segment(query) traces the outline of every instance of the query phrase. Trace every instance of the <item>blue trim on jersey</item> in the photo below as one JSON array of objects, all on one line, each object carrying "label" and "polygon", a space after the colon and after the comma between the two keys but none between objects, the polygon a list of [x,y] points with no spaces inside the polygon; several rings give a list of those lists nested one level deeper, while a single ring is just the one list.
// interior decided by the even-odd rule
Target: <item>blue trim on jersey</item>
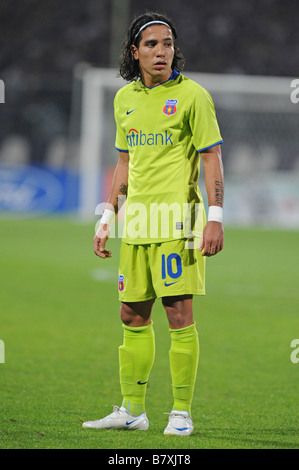
[{"label": "blue trim on jersey", "polygon": [[166,83],[170,80],[175,80],[180,74],[181,73],[175,70],[174,69],[171,75],[167,81],[166,79],[166,81],[152,87],[147,87],[144,85],[147,89],[152,89],[157,87]]},{"label": "blue trim on jersey", "polygon": [[218,142],[216,142],[216,143],[202,149],[196,151],[199,152],[203,152],[203,151],[213,147],[219,144],[222,144],[223,142],[223,140],[222,140]]},{"label": "blue trim on jersey", "polygon": [[126,150],[120,149],[116,147],[115,146],[116,150],[120,151],[118,152],[129,153],[129,150]]},{"label": "blue trim on jersey", "polygon": [[179,72],[174,69],[170,77],[169,76],[169,80],[175,80],[180,74],[180,72]]}]

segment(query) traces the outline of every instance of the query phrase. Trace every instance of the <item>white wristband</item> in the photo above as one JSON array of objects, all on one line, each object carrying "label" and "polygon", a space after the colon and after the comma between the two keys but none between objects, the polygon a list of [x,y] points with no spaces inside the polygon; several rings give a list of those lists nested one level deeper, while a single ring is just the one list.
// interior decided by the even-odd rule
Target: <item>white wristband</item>
[{"label": "white wristband", "polygon": [[110,225],[115,216],[115,212],[108,209],[105,209],[100,221],[100,224],[108,224]]},{"label": "white wristband", "polygon": [[222,223],[223,221],[223,208],[219,206],[209,206],[208,215],[208,222],[210,221],[214,221]]}]

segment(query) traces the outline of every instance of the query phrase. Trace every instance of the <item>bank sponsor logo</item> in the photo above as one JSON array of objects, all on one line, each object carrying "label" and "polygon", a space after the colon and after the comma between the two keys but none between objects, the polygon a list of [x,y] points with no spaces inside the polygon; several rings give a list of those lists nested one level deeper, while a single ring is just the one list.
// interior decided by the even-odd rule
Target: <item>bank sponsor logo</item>
[{"label": "bank sponsor logo", "polygon": [[136,128],[130,129],[126,138],[129,147],[144,146],[148,145],[149,146],[164,146],[173,145],[173,134],[166,130],[159,133],[146,133],[141,130],[139,132]]}]

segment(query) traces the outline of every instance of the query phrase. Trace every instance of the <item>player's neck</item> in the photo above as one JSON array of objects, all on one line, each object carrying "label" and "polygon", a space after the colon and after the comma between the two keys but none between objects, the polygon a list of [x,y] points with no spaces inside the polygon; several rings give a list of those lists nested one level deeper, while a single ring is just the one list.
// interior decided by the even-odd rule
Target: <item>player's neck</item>
[{"label": "player's neck", "polygon": [[142,80],[144,84],[147,88],[152,88],[165,82],[168,81],[168,80],[172,74],[172,70],[170,70],[167,74],[159,76],[153,76],[149,74],[142,74]]}]

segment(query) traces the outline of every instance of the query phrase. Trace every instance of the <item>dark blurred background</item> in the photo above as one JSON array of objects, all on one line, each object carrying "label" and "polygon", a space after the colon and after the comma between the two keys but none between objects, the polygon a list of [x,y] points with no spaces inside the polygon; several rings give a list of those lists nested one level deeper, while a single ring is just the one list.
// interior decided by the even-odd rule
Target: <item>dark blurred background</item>
[{"label": "dark blurred background", "polygon": [[0,0],[0,15],[1,46],[0,53],[0,77],[5,85],[5,104],[0,104],[0,164],[15,164],[22,163],[59,165],[65,155],[71,128],[71,112],[74,81],[73,76],[77,64],[87,63],[97,67],[108,67],[117,68],[121,44],[129,24],[133,17],[148,9],[164,12],[174,20],[178,30],[177,44],[186,56],[186,71],[197,72],[294,77],[298,74],[299,37],[297,0],[253,0],[249,1],[231,0],[189,0],[185,2],[178,0],[165,1],[121,0]]},{"label": "dark blurred background", "polygon": [[[0,77],[5,83],[6,103],[1,109],[0,144],[14,135],[30,137],[27,148],[32,162],[44,162],[54,137],[63,138],[68,132],[73,70],[77,63],[86,62],[102,67],[116,66],[116,59],[112,56],[113,38],[113,0],[1,0],[0,13],[1,46],[0,65]],[[297,0],[253,0],[249,2],[237,0],[181,1],[164,2],[164,11],[174,19],[179,33],[178,43],[187,60],[185,68],[189,71],[220,73],[237,73],[282,76],[296,76],[298,72],[299,43],[298,6]],[[119,22],[123,33],[134,16],[142,12],[150,5],[151,9],[161,11],[161,1],[124,0],[128,5],[128,17]],[[63,141],[56,139],[56,145]]]}]

